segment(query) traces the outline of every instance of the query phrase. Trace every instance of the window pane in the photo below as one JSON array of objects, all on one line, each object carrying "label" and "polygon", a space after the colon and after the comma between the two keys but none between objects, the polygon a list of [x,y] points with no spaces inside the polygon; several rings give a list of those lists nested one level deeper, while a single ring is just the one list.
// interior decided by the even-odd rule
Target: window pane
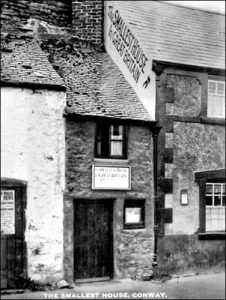
[{"label": "window pane", "polygon": [[112,136],[119,136],[120,134],[120,126],[116,125],[115,125],[113,126],[112,127]]},{"label": "window pane", "polygon": [[210,81],[209,80],[208,87],[208,92],[212,94],[214,94],[216,91],[216,82]]},{"label": "window pane", "polygon": [[98,123],[97,125],[96,138],[96,153],[98,157],[109,157],[109,126],[106,124],[102,123]]},{"label": "window pane", "polygon": [[225,206],[225,201],[226,197],[225,192],[225,184],[223,184],[222,187],[222,205]]},{"label": "window pane", "polygon": [[111,141],[111,156],[122,156],[123,154],[123,148],[122,141]]},{"label": "window pane", "polygon": [[112,156],[122,156],[123,154],[123,126],[119,125],[111,125],[111,136],[110,147],[111,145],[110,154]]},{"label": "window pane", "polygon": [[206,205],[208,206],[212,206],[212,196],[206,196]]},{"label": "window pane", "polygon": [[213,185],[211,184],[207,184],[206,187],[206,194],[212,194],[213,192]]},{"label": "window pane", "polygon": [[122,131],[122,126],[114,125],[112,125],[111,128],[111,139],[118,139],[116,140],[120,139],[120,140],[122,139],[122,135],[123,129]]},{"label": "window pane", "polygon": [[225,194],[222,198],[222,206],[225,206],[225,201],[226,197]]},{"label": "window pane", "polygon": [[220,95],[224,95],[225,93],[225,84],[222,82],[218,82],[217,85],[217,94]]},{"label": "window pane", "polygon": [[210,207],[206,208],[206,231],[225,230],[225,208],[223,207]]},{"label": "window pane", "polygon": [[127,207],[125,210],[125,223],[138,223],[142,221],[141,218],[141,207]]},{"label": "window pane", "polygon": [[101,154],[101,141],[98,141],[97,144],[97,155],[100,156]]},{"label": "window pane", "polygon": [[221,194],[221,185],[219,184],[214,184],[214,194],[216,195],[217,194]]},{"label": "window pane", "polygon": [[214,95],[210,95],[208,96],[208,100],[207,115],[210,117],[224,117],[225,115],[225,100],[223,96]]},{"label": "window pane", "polygon": [[221,197],[219,196],[214,196],[214,206],[218,206],[221,205]]}]

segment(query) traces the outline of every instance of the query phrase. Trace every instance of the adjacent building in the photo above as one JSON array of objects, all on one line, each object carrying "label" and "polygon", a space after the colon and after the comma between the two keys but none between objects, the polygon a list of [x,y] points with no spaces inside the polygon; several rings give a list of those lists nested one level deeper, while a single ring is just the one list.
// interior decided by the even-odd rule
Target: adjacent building
[{"label": "adjacent building", "polygon": [[[224,56],[225,46],[224,42],[225,38],[224,28],[225,16],[218,14],[197,10],[154,1],[137,1],[133,2],[117,1],[107,1],[105,8],[105,43],[107,51],[121,70],[149,112],[162,128],[160,132],[158,150],[158,241],[157,252],[159,268],[163,272],[182,271],[190,268],[211,266],[224,263],[224,257],[225,221],[225,65]],[[148,94],[149,105],[145,92],[140,91],[150,90]],[[136,81],[136,73],[140,74]]]},{"label": "adjacent building", "polygon": [[17,32],[2,36],[1,51],[2,64],[1,83],[1,284],[2,288],[12,286],[23,277],[30,277],[34,280],[44,279],[44,276],[49,276],[51,280],[60,280],[63,276],[63,192],[65,188],[65,121],[63,117],[63,112],[66,102],[65,86],[60,76],[56,73],[38,44],[30,37],[20,37]]},{"label": "adjacent building", "polygon": [[[158,241],[157,252],[159,268],[162,272],[182,271],[191,268],[221,265],[224,261],[225,217],[225,65],[224,56],[225,46],[224,42],[225,38],[224,28],[225,16],[217,14],[154,1],[137,1],[133,2],[117,1],[107,1],[105,8],[105,43],[107,51],[122,71],[125,77],[133,87],[142,102],[152,116],[162,128],[159,135],[158,154]],[[141,89],[146,92],[149,87],[148,97]]]}]

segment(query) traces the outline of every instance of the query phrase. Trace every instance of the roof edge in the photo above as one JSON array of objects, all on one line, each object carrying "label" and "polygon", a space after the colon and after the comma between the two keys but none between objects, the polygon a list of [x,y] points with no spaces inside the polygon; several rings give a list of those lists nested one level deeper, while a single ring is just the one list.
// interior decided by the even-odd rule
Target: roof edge
[{"label": "roof edge", "polygon": [[156,126],[158,122],[154,120],[144,120],[140,119],[124,118],[120,118],[103,115],[96,115],[79,113],[73,112],[69,112],[65,110],[63,115],[64,117],[69,119],[73,119],[77,118],[79,120],[83,120],[87,119],[94,120],[119,121],[122,123],[126,123],[127,122],[141,124],[148,126],[149,126],[152,128]]},{"label": "roof edge", "polygon": [[213,68],[206,67],[202,66],[192,65],[176,63],[172,62],[162,61],[155,59],[153,59],[152,66],[152,70],[156,73],[160,71],[158,69],[159,67],[163,69],[169,67],[175,67],[188,70],[189,71],[195,71],[207,73],[211,75],[224,76],[225,76],[225,69]]},{"label": "roof edge", "polygon": [[[173,6],[175,6],[186,9],[189,9],[202,12],[206,13],[213,14],[221,15],[225,17],[225,13],[221,12],[206,10],[208,9],[203,9],[199,7],[195,7],[187,6],[182,5],[182,4],[169,1],[165,1],[163,0],[164,1],[159,1],[159,2]],[[185,0],[184,2],[186,2]]]},{"label": "roof edge", "polygon": [[38,89],[44,89],[60,91],[66,91],[66,87],[65,85],[51,84],[39,83],[23,82],[19,82],[5,81],[1,79],[1,87],[14,87],[21,88]]}]

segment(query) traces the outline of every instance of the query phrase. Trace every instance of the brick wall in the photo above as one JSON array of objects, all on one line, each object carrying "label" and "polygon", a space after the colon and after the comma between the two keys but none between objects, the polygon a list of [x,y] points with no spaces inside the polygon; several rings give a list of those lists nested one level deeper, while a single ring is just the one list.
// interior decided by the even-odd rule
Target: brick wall
[{"label": "brick wall", "polygon": [[17,0],[19,1],[1,0],[1,25],[14,24],[26,24],[26,22],[29,18],[33,18],[44,21],[55,26],[72,28],[72,34],[80,38],[95,44],[99,45],[103,44],[103,27],[104,5],[104,1],[102,0],[89,1],[73,0],[60,0],[56,1],[52,0],[49,1],[45,0],[42,1],[38,0]]},{"label": "brick wall", "polygon": [[67,26],[71,24],[71,0],[57,0],[59,1],[51,0],[42,0],[44,1],[36,0],[19,0],[15,1],[5,0],[1,0],[1,22],[5,24],[5,23],[22,22],[26,23],[26,20],[30,18],[34,18],[59,26]]},{"label": "brick wall", "polygon": [[103,26],[104,4],[103,0],[86,1],[76,0],[72,0],[72,30],[73,34],[83,39],[88,40],[93,43],[99,45],[103,43]]}]

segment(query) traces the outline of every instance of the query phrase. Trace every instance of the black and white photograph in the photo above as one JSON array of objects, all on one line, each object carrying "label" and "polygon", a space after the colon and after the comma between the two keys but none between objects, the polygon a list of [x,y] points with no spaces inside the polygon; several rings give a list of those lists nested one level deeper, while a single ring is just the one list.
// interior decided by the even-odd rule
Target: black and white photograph
[{"label": "black and white photograph", "polygon": [[89,0],[1,0],[1,178],[1,299],[225,299],[225,51],[225,1]]}]

